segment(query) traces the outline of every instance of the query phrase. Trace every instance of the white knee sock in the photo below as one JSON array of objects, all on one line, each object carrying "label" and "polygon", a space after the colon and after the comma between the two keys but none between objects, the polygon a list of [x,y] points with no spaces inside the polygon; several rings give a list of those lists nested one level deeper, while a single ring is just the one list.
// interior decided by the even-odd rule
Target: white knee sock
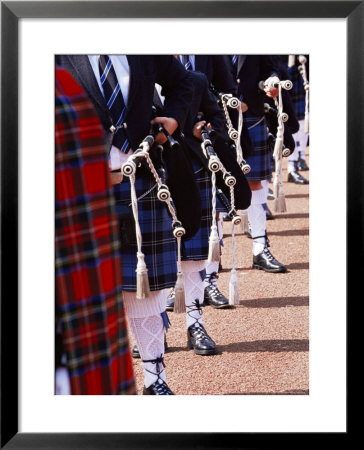
[{"label": "white knee sock", "polygon": [[263,189],[265,189],[266,194],[265,197],[265,201],[262,203],[267,203],[267,200],[269,188],[269,181],[267,180],[262,180],[261,182]]},{"label": "white knee sock", "polygon": [[204,281],[204,287],[206,287],[210,284],[212,283],[216,285],[216,280],[214,277],[210,282],[209,274],[210,276],[212,272],[218,273],[219,263],[217,262],[208,262],[206,259],[205,263],[205,267],[206,275]]},{"label": "white knee sock", "polygon": [[253,238],[253,255],[256,255],[262,252],[265,246],[266,238],[265,240],[266,228],[266,214],[262,204],[265,203],[266,196],[265,189],[263,188],[259,190],[253,190],[251,204],[248,209],[248,216],[251,229],[251,234]]},{"label": "white knee sock", "polygon": [[201,306],[203,302],[204,292],[204,282],[201,277],[200,271],[204,270],[205,261],[182,261],[182,269],[183,273],[185,294],[186,314],[186,324],[187,328],[196,323],[203,324],[202,315],[202,310],[196,307],[196,298]]},{"label": "white knee sock", "polygon": [[[148,299],[142,300],[136,298],[136,292],[123,292],[123,298],[129,324],[137,344],[142,361],[148,361],[155,360],[164,356],[164,325],[161,313],[165,311],[166,298],[168,294],[168,288],[160,291],[152,291]],[[159,378],[166,381],[166,376],[161,363],[155,362],[143,362],[145,388],[156,382]]]}]

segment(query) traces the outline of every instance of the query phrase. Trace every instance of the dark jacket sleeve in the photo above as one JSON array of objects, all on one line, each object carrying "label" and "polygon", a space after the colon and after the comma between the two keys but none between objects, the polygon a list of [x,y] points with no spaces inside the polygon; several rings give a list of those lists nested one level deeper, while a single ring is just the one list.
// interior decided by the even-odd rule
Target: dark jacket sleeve
[{"label": "dark jacket sleeve", "polygon": [[236,80],[232,70],[232,66],[227,55],[212,55],[213,63],[213,74],[212,83],[217,90],[221,92],[237,95],[238,89]]},{"label": "dark jacket sleeve", "polygon": [[273,56],[260,56],[259,63],[260,61],[260,75],[262,80],[266,80],[268,77],[273,76],[280,76],[280,70],[279,63],[278,59]]},{"label": "dark jacket sleeve", "polygon": [[190,104],[192,100],[193,92],[193,84],[188,72],[178,60],[172,56],[156,56],[157,72],[157,77],[156,82],[162,86],[162,95],[165,96],[164,109],[164,115],[168,117],[172,117],[176,119],[179,125],[180,129],[183,129]]}]

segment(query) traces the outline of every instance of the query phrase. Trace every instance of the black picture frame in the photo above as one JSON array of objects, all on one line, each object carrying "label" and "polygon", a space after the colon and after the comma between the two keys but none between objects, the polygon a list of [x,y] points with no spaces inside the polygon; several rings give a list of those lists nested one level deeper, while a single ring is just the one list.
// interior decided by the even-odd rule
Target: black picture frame
[{"label": "black picture frame", "polygon": [[[261,448],[264,442],[268,443],[263,447],[272,448],[273,438],[279,437],[280,448],[285,447],[288,441],[297,438],[297,434],[215,433],[168,433],[168,422],[165,433],[18,433],[18,281],[18,89],[18,23],[20,18],[109,18],[113,17],[178,18],[231,18],[235,17],[254,18],[347,18],[347,73],[348,77],[347,96],[347,238],[347,301],[351,293],[360,291],[359,281],[363,272],[363,238],[363,172],[364,124],[363,106],[364,102],[364,50],[363,45],[364,1],[251,1],[198,1],[194,2],[172,1],[92,1],[85,7],[85,2],[9,1],[1,2],[1,448],[12,449],[112,449],[133,449],[149,447],[154,449],[207,448],[215,449],[238,448]],[[313,436],[308,433],[300,437],[300,445]],[[202,420],[214,420],[206,414],[200,412]],[[348,266],[349,258],[355,258],[356,264]],[[348,433],[339,433],[335,438],[348,437]],[[339,176],[332,181],[339,188]],[[359,248],[359,258],[355,257]]]}]

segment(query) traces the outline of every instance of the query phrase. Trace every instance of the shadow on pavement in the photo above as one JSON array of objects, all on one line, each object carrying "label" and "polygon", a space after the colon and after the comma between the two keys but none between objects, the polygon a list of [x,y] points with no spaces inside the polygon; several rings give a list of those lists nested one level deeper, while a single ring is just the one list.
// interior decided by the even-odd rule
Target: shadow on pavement
[{"label": "shadow on pavement", "polygon": [[241,301],[239,306],[242,306],[250,308],[263,308],[282,307],[309,306],[309,296],[303,296],[301,297],[297,297],[263,298],[251,300],[247,300]]},{"label": "shadow on pavement", "polygon": [[223,346],[219,346],[219,350],[223,352],[234,352],[238,353],[255,352],[309,352],[309,340],[305,339],[301,340],[297,339],[291,340],[263,340],[259,341],[239,342],[233,343]]},{"label": "shadow on pavement", "polygon": [[309,395],[309,390],[305,390],[295,389],[294,390],[290,390],[279,392],[255,392],[237,393],[233,393],[223,394],[226,395]]}]

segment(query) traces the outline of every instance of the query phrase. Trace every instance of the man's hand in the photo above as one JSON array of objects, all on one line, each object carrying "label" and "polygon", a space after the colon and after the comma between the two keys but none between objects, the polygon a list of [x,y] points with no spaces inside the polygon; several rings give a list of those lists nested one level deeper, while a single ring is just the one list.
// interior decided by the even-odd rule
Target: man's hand
[{"label": "man's hand", "polygon": [[193,136],[198,139],[201,140],[202,140],[201,129],[206,123],[206,121],[200,121],[196,123],[193,128]]},{"label": "man's hand", "polygon": [[[167,117],[157,117],[151,121],[151,125],[158,123],[162,124],[165,129],[168,133],[172,135],[174,133],[178,126],[178,122],[173,118]],[[155,141],[157,144],[161,144],[166,143],[167,139],[163,133],[159,133],[156,137]]]},{"label": "man's hand", "polygon": [[[201,130],[204,125],[206,125],[206,121],[203,120],[203,121],[196,122],[193,129],[193,136],[200,140],[202,140]],[[206,126],[210,129],[212,128],[212,127],[210,123]]]},{"label": "man's hand", "polygon": [[275,87],[274,86],[275,83],[279,83],[279,81],[280,81],[278,77],[274,76],[275,77],[270,77],[265,80],[264,85],[264,90],[267,96],[271,98],[273,98],[277,97],[279,93],[279,89]]},{"label": "man's hand", "polygon": [[240,101],[240,107],[243,113],[245,113],[248,109],[248,105],[244,102]]}]

